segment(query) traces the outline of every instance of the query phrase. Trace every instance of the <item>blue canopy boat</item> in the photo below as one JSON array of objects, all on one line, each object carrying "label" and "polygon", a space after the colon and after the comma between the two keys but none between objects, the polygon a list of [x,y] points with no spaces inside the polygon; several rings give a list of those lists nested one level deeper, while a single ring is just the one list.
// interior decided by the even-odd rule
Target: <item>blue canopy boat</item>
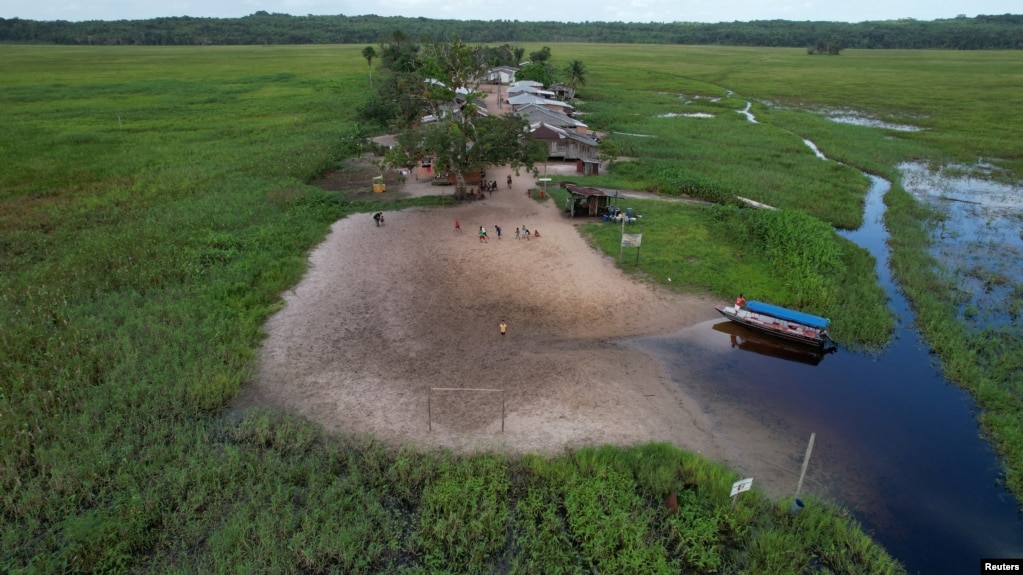
[{"label": "blue canopy boat", "polygon": [[819,316],[757,301],[748,301],[745,309],[738,309],[733,306],[715,306],[716,310],[729,320],[762,332],[790,340],[817,346],[822,346],[831,341],[826,330],[831,321]]}]

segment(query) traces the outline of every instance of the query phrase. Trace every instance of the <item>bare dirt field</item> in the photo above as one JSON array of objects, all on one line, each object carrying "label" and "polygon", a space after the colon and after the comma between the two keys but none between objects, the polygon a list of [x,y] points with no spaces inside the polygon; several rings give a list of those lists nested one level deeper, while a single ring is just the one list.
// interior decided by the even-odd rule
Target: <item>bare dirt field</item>
[{"label": "bare dirt field", "polygon": [[[540,204],[525,195],[532,178],[523,176],[488,199],[454,207],[387,212],[381,228],[366,213],[337,222],[328,237],[310,256],[310,269],[303,281],[285,296],[286,306],[268,322],[258,383],[243,396],[242,403],[287,407],[338,431],[373,434],[381,438],[461,448],[500,446],[514,450],[547,451],[586,444],[661,440],[696,449],[708,449],[712,438],[698,406],[675,390],[657,361],[614,340],[625,336],[666,333],[715,315],[710,299],[676,295],[626,277],[607,258],[591,249],[553,203]],[[448,193],[452,190],[411,181],[404,193]],[[514,229],[524,226],[541,233],[540,239],[514,239]],[[431,392],[429,388],[488,388],[506,392]],[[488,176],[503,182],[510,170],[491,170]],[[500,432],[502,399],[505,407],[505,432]],[[483,225],[489,236],[484,244],[477,235]],[[500,321],[508,323],[507,335],[500,335]],[[455,232],[454,220],[459,219],[463,232]]]},{"label": "bare dirt field", "polygon": [[[242,392],[237,407],[258,405],[292,410],[333,430],[375,436],[383,440],[466,450],[497,448],[514,452],[558,452],[566,448],[605,443],[624,444],[660,440],[725,461],[735,459],[734,448],[715,438],[707,415],[669,379],[661,363],[617,339],[638,335],[665,334],[716,316],[711,298],[679,295],[629,278],[616,269],[612,260],[591,248],[553,202],[540,203],[526,196],[535,180],[522,172],[509,190],[504,182],[511,170],[491,168],[486,177],[500,181],[500,190],[487,199],[449,207],[385,212],[386,224],[378,228],[368,213],[335,222],[327,239],[311,253],[308,275],[285,298],[285,307],[269,320],[256,383]],[[450,194],[453,188],[433,186],[410,177],[406,183],[384,194]],[[516,226],[540,231],[540,239],[515,239]],[[499,389],[503,392],[441,391],[434,388]],[[481,225],[488,231],[486,243],[477,236]],[[502,320],[508,324],[506,336],[498,330]]]}]

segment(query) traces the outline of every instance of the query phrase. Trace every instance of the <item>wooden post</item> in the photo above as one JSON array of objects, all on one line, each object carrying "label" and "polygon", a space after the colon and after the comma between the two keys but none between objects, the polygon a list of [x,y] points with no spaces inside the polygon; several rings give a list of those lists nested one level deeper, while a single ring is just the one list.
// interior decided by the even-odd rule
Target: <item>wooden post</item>
[{"label": "wooden post", "polygon": [[794,498],[798,499],[804,479],[813,447],[815,438],[815,433],[811,433],[807,449],[804,458]]},{"label": "wooden post", "polygon": [[[635,265],[637,265],[638,267],[640,249],[641,243],[640,246],[637,246],[636,259]],[[642,235],[643,227],[642,222],[640,225],[640,235]]]},{"label": "wooden post", "polygon": [[626,217],[624,213],[622,213],[622,221],[621,238],[620,251],[618,261],[619,265],[621,265],[623,257],[624,247],[624,233],[625,229]]}]

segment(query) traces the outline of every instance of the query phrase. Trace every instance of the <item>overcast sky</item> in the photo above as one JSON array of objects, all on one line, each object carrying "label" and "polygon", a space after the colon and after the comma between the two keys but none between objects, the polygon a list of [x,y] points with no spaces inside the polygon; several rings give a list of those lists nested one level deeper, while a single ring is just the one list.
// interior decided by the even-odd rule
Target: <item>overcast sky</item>
[{"label": "overcast sky", "polygon": [[235,18],[249,15],[259,10],[296,15],[366,15],[424,17],[434,19],[546,21],[576,22],[587,21],[660,22],[723,22],[777,19],[799,21],[837,21],[854,22],[908,18],[930,20],[967,16],[1023,13],[1023,3],[1019,0],[516,0],[387,0],[380,2],[361,0],[104,0],[0,0],[0,17],[36,20],[111,20],[182,16]]}]

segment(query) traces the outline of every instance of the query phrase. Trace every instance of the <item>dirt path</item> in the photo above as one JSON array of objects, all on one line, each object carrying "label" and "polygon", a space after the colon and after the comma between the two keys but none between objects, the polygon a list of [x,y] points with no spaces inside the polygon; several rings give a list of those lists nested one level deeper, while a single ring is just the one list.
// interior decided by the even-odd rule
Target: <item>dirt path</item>
[{"label": "dirt path", "polygon": [[[491,169],[486,176],[501,183],[491,198],[449,208],[415,209],[386,213],[386,226],[376,227],[369,213],[336,222],[327,238],[310,256],[310,271],[285,297],[286,306],[268,321],[257,382],[242,393],[237,406],[263,405],[293,410],[334,430],[372,434],[384,440],[467,449],[486,448],[550,452],[581,445],[662,440],[724,460],[730,448],[715,440],[707,417],[693,400],[681,393],[656,360],[614,340],[625,336],[668,333],[715,316],[712,299],[674,294],[623,276],[608,258],[593,251],[552,202],[541,204],[527,197],[526,190],[535,183],[530,175],[516,175],[510,191],[504,183],[510,169]],[[410,179],[399,192],[415,195],[452,192]],[[543,234],[539,240],[514,239],[514,230],[524,225]],[[430,388],[500,388],[503,393],[435,391]],[[481,243],[476,233],[481,225],[487,229],[489,240]],[[497,325],[506,320],[509,332],[502,337]],[[455,219],[461,222],[462,233],[454,231]]]}]

